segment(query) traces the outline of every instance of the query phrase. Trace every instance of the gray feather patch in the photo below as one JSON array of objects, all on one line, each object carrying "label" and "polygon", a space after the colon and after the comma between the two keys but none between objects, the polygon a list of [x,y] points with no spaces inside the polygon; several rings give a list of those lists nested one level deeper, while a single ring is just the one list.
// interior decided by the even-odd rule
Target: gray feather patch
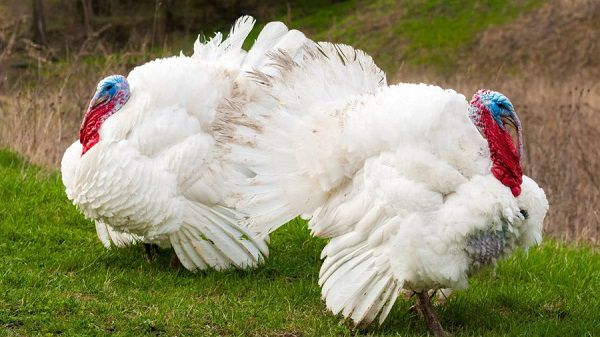
[{"label": "gray feather patch", "polygon": [[509,222],[503,219],[501,229],[492,229],[479,231],[468,236],[466,242],[466,252],[471,259],[473,268],[477,268],[486,265],[495,265],[498,258],[506,256],[512,252],[515,246],[515,236],[511,229],[511,226]]}]

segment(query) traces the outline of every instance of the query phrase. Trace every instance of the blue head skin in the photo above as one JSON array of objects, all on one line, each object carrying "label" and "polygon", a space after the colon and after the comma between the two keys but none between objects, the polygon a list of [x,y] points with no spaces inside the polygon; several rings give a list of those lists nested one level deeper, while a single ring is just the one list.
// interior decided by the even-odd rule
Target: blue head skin
[{"label": "blue head skin", "polygon": [[[517,119],[513,105],[507,97],[500,93],[495,91],[486,91],[480,95],[480,98],[486,106],[492,115],[492,116],[496,122],[500,127],[505,128],[503,117]],[[514,122],[510,124],[514,126]]]},{"label": "blue head skin", "polygon": [[121,75],[112,75],[105,78],[98,83],[97,89],[89,104],[88,111],[89,111],[103,104],[106,104],[114,100],[115,106],[112,108],[116,111],[128,100],[130,93],[129,85],[126,78]]},{"label": "blue head skin", "polygon": [[508,98],[499,92],[487,90],[478,91],[479,99],[485,106],[488,109],[494,120],[503,130],[507,131],[506,124],[511,125],[517,133],[517,143],[518,141],[517,149],[519,153],[519,157],[522,157],[524,152],[523,147],[521,123],[512,104]]}]

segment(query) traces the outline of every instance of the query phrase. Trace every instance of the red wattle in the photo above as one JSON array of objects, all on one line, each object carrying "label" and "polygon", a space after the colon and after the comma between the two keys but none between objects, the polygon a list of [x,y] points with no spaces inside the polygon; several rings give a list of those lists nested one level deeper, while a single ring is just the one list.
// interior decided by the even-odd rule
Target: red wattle
[{"label": "red wattle", "polygon": [[494,121],[492,116],[482,104],[477,102],[479,109],[486,109],[481,111],[479,126],[488,142],[492,164],[491,172],[502,184],[510,188],[512,193],[515,197],[519,196],[521,192],[522,177],[523,173],[520,163],[520,158],[510,133],[503,129]]},{"label": "red wattle", "polygon": [[110,101],[109,103],[101,105],[87,111],[80,129],[80,142],[83,146],[82,155],[86,153],[91,148],[99,142],[99,130],[105,120],[112,114],[115,103]]}]

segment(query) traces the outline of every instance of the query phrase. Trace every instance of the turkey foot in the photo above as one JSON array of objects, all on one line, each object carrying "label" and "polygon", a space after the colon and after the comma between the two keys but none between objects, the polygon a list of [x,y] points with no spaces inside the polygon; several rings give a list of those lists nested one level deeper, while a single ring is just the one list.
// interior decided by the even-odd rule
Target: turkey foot
[{"label": "turkey foot", "polygon": [[437,337],[446,337],[451,335],[446,333],[443,329],[436,315],[431,306],[431,298],[427,292],[419,292],[415,294],[417,299],[416,305],[416,309],[424,319],[426,323],[428,328],[433,335]]},{"label": "turkey foot", "polygon": [[148,263],[152,263],[157,256],[159,255],[158,250],[158,246],[154,244],[148,243],[144,243],[144,245],[145,257]]}]

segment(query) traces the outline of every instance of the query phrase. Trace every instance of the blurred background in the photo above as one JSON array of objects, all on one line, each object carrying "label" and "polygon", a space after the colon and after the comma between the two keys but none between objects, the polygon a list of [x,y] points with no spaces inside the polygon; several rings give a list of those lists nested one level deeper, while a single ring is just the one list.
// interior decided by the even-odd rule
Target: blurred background
[{"label": "blurred background", "polygon": [[215,1],[193,0],[31,0],[27,1],[3,0],[0,4],[0,148],[9,148],[22,154],[35,163],[51,169],[57,169],[63,152],[77,137],[82,115],[99,79],[113,73],[127,74],[132,68],[155,58],[184,53],[189,55],[196,37],[210,37],[217,31],[227,31],[236,18],[245,14],[253,15],[258,21],[252,40],[267,21],[278,20],[304,32],[313,39],[349,44],[368,52],[387,73],[389,82],[426,82],[457,90],[469,98],[479,87],[499,90],[512,99],[523,122],[526,145],[525,171],[545,189],[552,207],[545,228],[546,235],[570,241],[600,242],[600,58],[600,0],[434,0],[316,1],[312,0],[286,1],[231,0]]}]

